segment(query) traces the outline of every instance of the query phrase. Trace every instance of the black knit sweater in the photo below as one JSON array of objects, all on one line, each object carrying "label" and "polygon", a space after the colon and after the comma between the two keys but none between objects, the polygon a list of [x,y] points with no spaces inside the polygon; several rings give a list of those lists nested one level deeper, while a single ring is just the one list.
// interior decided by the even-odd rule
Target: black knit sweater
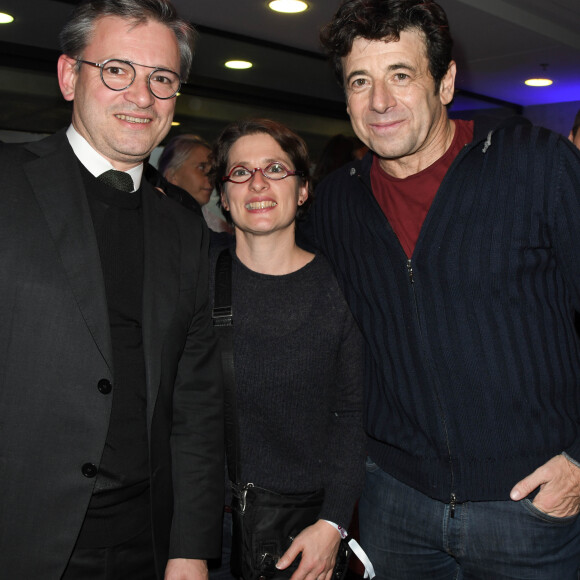
[{"label": "black knit sweater", "polygon": [[142,337],[142,301],[144,246],[143,218],[141,206],[141,190],[130,193],[119,191],[99,181],[81,165],[81,172],[85,186],[99,250],[107,300],[114,367],[114,381],[109,396],[113,397],[109,429],[91,500],[77,547],[99,547],[115,545],[132,537],[149,525],[149,466],[146,415],[147,401],[144,356]]},{"label": "black knit sweater", "polygon": [[320,517],[348,528],[354,503],[360,494],[364,472],[364,436],[362,428],[362,339],[327,261],[320,255],[296,272],[281,276],[262,275],[248,269],[235,257],[233,261],[232,300],[234,327],[234,361],[240,434],[241,480],[279,492],[293,493],[325,489],[325,499]]},{"label": "black knit sweater", "polygon": [[365,415],[369,454],[385,471],[433,498],[449,502],[453,494],[458,501],[508,499],[511,486],[555,455],[563,451],[580,460],[580,343],[574,328],[574,310],[580,309],[580,154],[562,136],[524,123],[511,123],[476,138],[456,158],[441,185],[423,225],[412,258],[408,259],[372,193],[369,176],[372,154],[335,172],[319,186],[311,224],[321,250],[329,259],[366,340]]}]

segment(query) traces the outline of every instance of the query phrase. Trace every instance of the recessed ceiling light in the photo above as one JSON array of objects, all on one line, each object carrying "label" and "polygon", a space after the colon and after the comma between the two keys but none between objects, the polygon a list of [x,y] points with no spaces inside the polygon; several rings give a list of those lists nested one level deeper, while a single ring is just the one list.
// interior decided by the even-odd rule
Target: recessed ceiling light
[{"label": "recessed ceiling light", "polygon": [[553,82],[551,79],[543,78],[530,78],[525,81],[526,86],[538,87],[542,87],[549,86],[553,84]]},{"label": "recessed ceiling light", "polygon": [[9,14],[0,12],[0,24],[5,24],[12,23],[14,20],[14,18],[10,15]]},{"label": "recessed ceiling light", "polygon": [[248,61],[238,60],[232,60],[225,63],[226,68],[242,70],[251,68],[253,65],[252,63]]},{"label": "recessed ceiling light", "polygon": [[301,0],[272,0],[268,5],[270,9],[278,12],[287,13],[299,13],[304,11],[308,8],[308,4]]},{"label": "recessed ceiling light", "polygon": [[552,85],[553,81],[545,76],[549,65],[548,63],[541,63],[540,67],[544,76],[538,77],[530,78],[524,81],[527,86],[536,87],[544,87]]}]

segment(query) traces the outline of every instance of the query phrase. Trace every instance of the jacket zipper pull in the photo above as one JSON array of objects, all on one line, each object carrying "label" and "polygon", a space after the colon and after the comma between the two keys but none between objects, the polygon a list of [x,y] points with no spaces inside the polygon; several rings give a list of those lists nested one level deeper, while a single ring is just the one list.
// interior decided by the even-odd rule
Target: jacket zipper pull
[{"label": "jacket zipper pull", "polygon": [[450,517],[454,519],[455,513],[456,501],[456,497],[454,493],[451,494],[450,509]]},{"label": "jacket zipper pull", "polygon": [[408,259],[407,262],[407,268],[410,281],[411,284],[414,284],[413,270],[412,266],[411,259]]}]

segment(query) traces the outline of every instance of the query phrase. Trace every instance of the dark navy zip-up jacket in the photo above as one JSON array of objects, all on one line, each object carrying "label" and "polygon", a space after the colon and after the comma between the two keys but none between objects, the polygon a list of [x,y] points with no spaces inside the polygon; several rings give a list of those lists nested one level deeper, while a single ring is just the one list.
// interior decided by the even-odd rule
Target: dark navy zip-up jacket
[{"label": "dark navy zip-up jacket", "polygon": [[307,229],[333,266],[348,303],[366,338],[365,415],[369,455],[384,471],[433,498],[443,501],[507,500],[513,485],[562,450],[580,461],[580,342],[574,328],[574,310],[580,310],[580,154],[564,137],[522,121],[510,121],[481,137],[477,137],[461,151],[443,180],[422,227],[413,255],[409,261],[372,193],[370,182],[371,154],[336,171],[320,185]]}]

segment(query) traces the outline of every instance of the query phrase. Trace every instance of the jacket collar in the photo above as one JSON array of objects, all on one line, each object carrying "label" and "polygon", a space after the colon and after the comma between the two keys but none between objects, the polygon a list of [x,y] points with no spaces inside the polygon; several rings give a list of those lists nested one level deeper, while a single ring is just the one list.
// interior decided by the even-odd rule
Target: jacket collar
[{"label": "jacket collar", "polygon": [[[511,116],[504,119],[499,119],[491,115],[480,115],[474,119],[474,137],[469,147],[474,147],[481,143],[485,146],[487,144],[486,150],[491,144],[493,134],[501,130],[514,128],[518,126],[531,126],[531,122],[527,118],[520,116]],[[370,150],[360,161],[356,160],[348,164],[344,168],[349,172],[353,171],[358,174],[363,182],[370,188],[370,174],[374,153]]]},{"label": "jacket collar", "polygon": [[504,119],[498,120],[498,118],[491,115],[482,114],[474,118],[474,137],[472,141],[472,146],[476,147],[479,143],[483,143],[482,152],[485,153],[492,143],[493,134],[501,130],[514,128],[518,126],[531,126],[531,122],[523,116],[511,116]]}]

